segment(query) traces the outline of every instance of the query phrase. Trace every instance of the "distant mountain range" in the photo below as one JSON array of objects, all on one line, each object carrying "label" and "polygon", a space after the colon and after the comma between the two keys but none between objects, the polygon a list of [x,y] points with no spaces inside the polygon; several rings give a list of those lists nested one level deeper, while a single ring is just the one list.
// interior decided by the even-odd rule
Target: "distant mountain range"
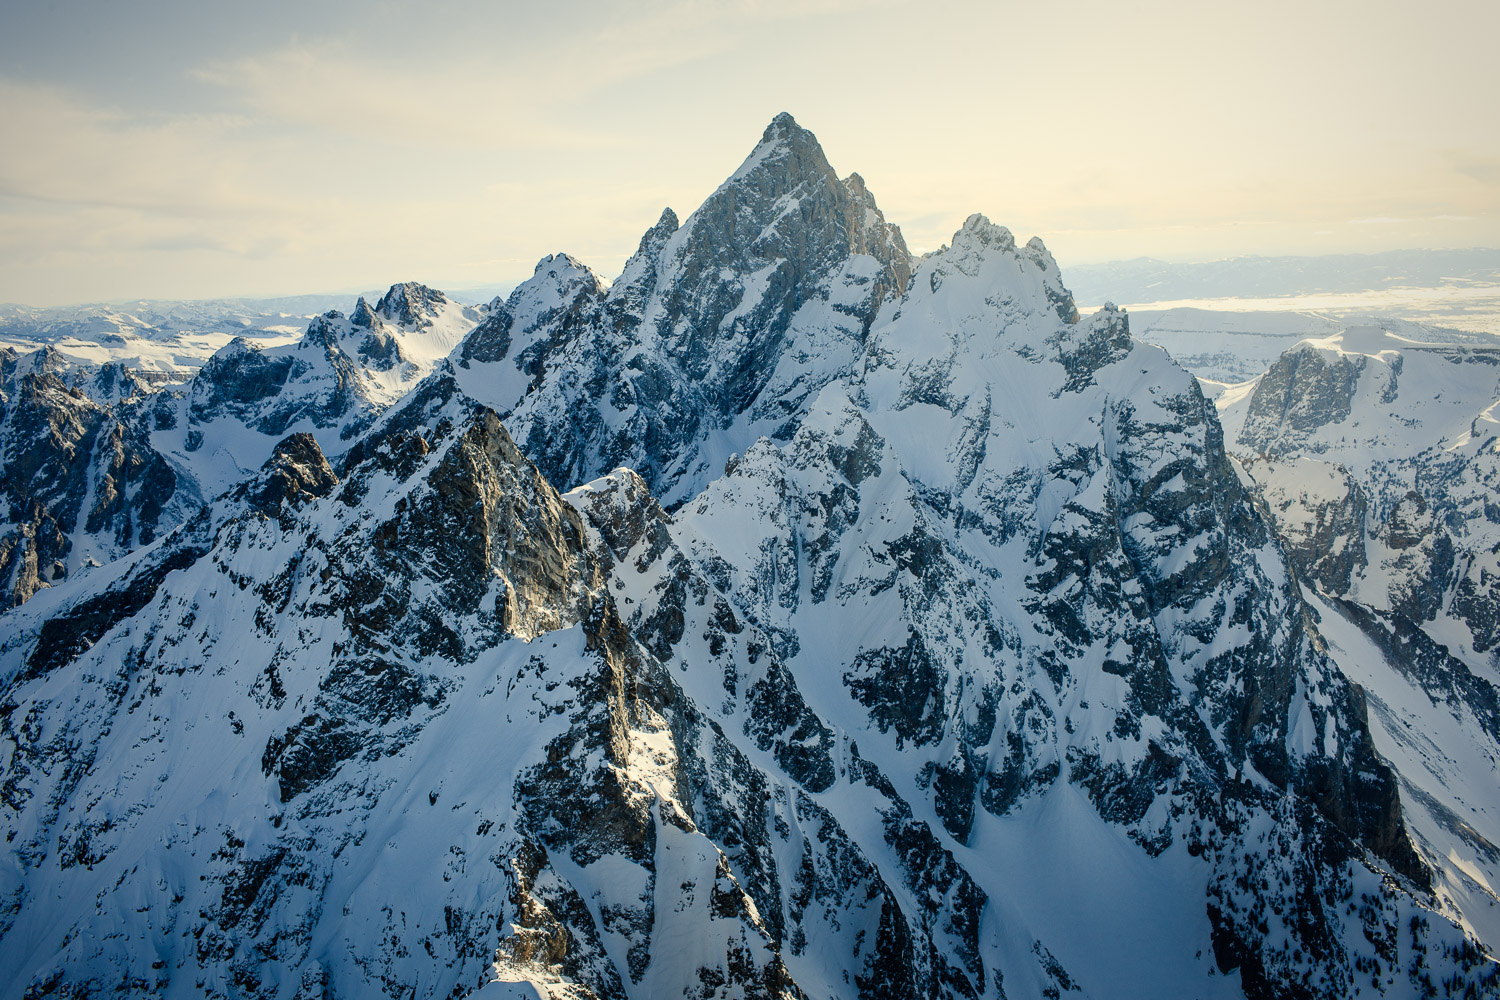
[{"label": "distant mountain range", "polygon": [[1478,284],[1500,286],[1500,249],[1476,248],[1449,250],[1401,250],[1378,253],[1305,256],[1244,256],[1197,262],[1170,262],[1144,257],[1069,268],[1069,284],[1079,301],[1094,304],[1113,301],[1123,304],[1223,298],[1254,298],[1335,293],[1352,293],[1400,287],[1430,288]]}]

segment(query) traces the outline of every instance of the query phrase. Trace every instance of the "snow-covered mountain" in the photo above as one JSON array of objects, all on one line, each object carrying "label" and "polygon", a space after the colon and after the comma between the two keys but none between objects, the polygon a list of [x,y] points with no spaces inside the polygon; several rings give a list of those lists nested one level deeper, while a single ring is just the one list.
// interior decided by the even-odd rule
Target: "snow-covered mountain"
[{"label": "snow-covered mountain", "polygon": [[1141,257],[1072,268],[1077,289],[1085,301],[1161,302],[1170,300],[1273,297],[1326,293],[1354,293],[1400,286],[1430,288],[1479,284],[1500,288],[1500,248],[1398,250],[1367,254],[1332,254],[1312,256],[1242,256],[1195,262],[1170,262]]},{"label": "snow-covered mountain", "polygon": [[809,399],[858,364],[865,336],[879,309],[906,288],[913,265],[898,228],[888,225],[858,174],[839,179],[812,134],[784,114],[773,121],[749,157],[682,225],[668,208],[609,288],[585,266],[567,255],[550,256],[471,337],[457,355],[459,384],[495,409],[550,480],[571,486],[624,463],[645,476],[665,503],[676,507],[720,474],[726,460],[765,434],[784,441],[794,432]]},{"label": "snow-covered mountain", "polygon": [[395,285],[372,307],[361,297],[348,317],[335,310],[314,318],[296,344],[262,349],[239,337],[215,353],[181,391],[161,394],[141,409],[138,422],[155,446],[198,485],[205,497],[215,495],[257,470],[284,436],[297,431],[313,434],[326,454],[340,455],[386,408],[416,385],[483,318],[481,311],[452,301],[440,292],[415,283]]},{"label": "snow-covered mountain", "polygon": [[1369,690],[1386,753],[1398,762],[1419,847],[1442,878],[1450,904],[1492,941],[1500,937],[1496,888],[1500,882],[1500,693],[1500,469],[1500,345],[1416,343],[1379,327],[1357,327],[1289,349],[1258,381],[1223,401],[1220,417],[1301,578],[1320,595],[1324,630],[1336,644],[1347,673]]},{"label": "snow-covered mountain", "polygon": [[1493,335],[1463,331],[1386,316],[1346,317],[1311,311],[1229,311],[1218,309],[1179,307],[1166,309],[1130,309],[1132,334],[1140,340],[1166,348],[1178,363],[1201,379],[1206,393],[1213,394],[1261,375],[1284,353],[1304,340],[1327,338],[1350,327],[1377,325],[1406,339],[1424,343],[1467,343],[1480,345],[1497,343]]},{"label": "snow-covered mountain", "polygon": [[[1050,253],[975,214],[943,249],[914,262],[857,174],[839,179],[812,134],[779,115],[742,166],[681,225],[669,209],[612,284],[566,255],[551,255],[420,380],[403,377],[416,355],[390,327],[417,327],[393,301],[316,321],[297,347],[217,356],[151,430],[153,446],[186,469],[213,444],[225,489],[172,531],[7,613],[0,641],[0,824],[0,989],[5,995],[647,997],[1494,996],[1500,977],[1477,922],[1410,831],[1402,780],[1376,752],[1366,698],[1329,655],[1365,632],[1320,632],[1329,605],[1311,598],[1228,452],[1216,408],[1165,351],[1134,340],[1121,310],[1080,317]],[[428,297],[401,289],[413,316]]]},{"label": "snow-covered mountain", "polygon": [[196,504],[180,490],[177,474],[141,433],[122,421],[111,405],[139,397],[143,387],[123,367],[108,365],[86,374],[77,370],[47,348],[20,357],[8,349],[0,352],[0,464],[3,468],[3,520],[0,524],[0,608],[24,602],[39,589],[61,581],[85,567],[113,561],[179,523]]},{"label": "snow-covered mountain", "polygon": [[196,513],[203,502],[238,483],[264,462],[288,432],[314,433],[328,453],[337,455],[384,410],[413,386],[476,325],[483,314],[420,284],[397,284],[372,307],[361,297],[349,318],[335,311],[314,318],[296,344],[263,349],[240,337],[219,350],[180,388],[147,383],[139,370],[116,363],[93,365],[71,359],[49,346],[23,355],[0,350],[0,398],[7,495],[0,554],[0,599],[7,607],[82,569],[118,558]]}]

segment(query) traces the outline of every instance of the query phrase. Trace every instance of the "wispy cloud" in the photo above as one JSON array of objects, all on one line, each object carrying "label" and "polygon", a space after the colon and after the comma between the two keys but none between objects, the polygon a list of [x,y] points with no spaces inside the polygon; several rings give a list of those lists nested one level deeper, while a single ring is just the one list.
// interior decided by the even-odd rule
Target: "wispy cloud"
[{"label": "wispy cloud", "polygon": [[189,78],[219,90],[229,106],[258,121],[310,127],[327,134],[351,135],[392,144],[424,144],[436,149],[514,150],[519,149],[594,150],[617,144],[628,131],[628,115],[614,129],[590,115],[587,128],[565,124],[574,113],[604,101],[621,101],[635,79],[710,60],[733,45],[733,30],[703,4],[645,6],[632,17],[583,22],[567,33],[536,41],[510,36],[490,25],[482,46],[469,45],[452,38],[403,39],[402,47],[372,46],[367,38],[298,39],[278,48],[190,68]]}]

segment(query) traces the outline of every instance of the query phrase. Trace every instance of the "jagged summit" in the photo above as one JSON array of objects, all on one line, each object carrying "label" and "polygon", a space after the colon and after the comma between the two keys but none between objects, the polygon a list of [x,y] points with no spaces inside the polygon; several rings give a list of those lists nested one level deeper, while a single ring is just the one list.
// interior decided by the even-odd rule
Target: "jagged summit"
[{"label": "jagged summit", "polygon": [[585,263],[565,252],[559,252],[542,256],[534,268],[533,277],[549,276],[554,278],[570,273],[588,274],[593,275],[592,269]]},{"label": "jagged summit", "polygon": [[[902,309],[903,313],[930,300],[939,302],[944,311],[960,309],[954,316],[955,328],[961,328],[972,318],[992,311],[992,305],[1004,301],[999,326],[1014,340],[1025,325],[1041,350],[1041,339],[1051,336],[1056,319],[1070,325],[1077,323],[1080,315],[1055,261],[1040,240],[1035,238],[1019,248],[1011,231],[974,212],[954,235],[950,244],[922,258]],[[994,327],[994,319],[983,321]]]},{"label": "jagged summit", "polygon": [[550,478],[567,485],[588,481],[622,464],[634,468],[673,506],[700,491],[729,457],[763,434],[786,435],[801,418],[802,405],[820,386],[852,370],[878,312],[906,290],[913,262],[898,227],[887,223],[862,177],[839,178],[813,133],[785,114],[775,118],[741,166],[683,221],[669,208],[645,234],[618,278],[608,286],[567,254],[549,255],[505,303],[507,317],[492,312],[462,349],[458,367],[499,362],[501,370],[460,376],[466,390],[495,408]]},{"label": "jagged summit", "polygon": [[811,133],[800,127],[791,113],[784,111],[777,114],[768,125],[762,137],[762,142],[771,141],[777,138],[799,133],[811,136]]},{"label": "jagged summit", "polygon": [[450,301],[444,293],[415,282],[396,283],[380,298],[375,307],[375,311],[389,320],[405,327],[419,327],[429,325],[439,316]]},{"label": "jagged summit", "polygon": [[976,212],[969,216],[954,237],[951,245],[955,250],[961,247],[994,247],[1003,251],[1015,249],[1016,244],[1015,238],[1009,228],[992,222],[984,214]]},{"label": "jagged summit", "polygon": [[643,255],[652,254],[661,247],[670,236],[678,230],[680,224],[677,214],[669,207],[665,207],[657,223],[643,234],[637,249],[637,255]]},{"label": "jagged summit", "polygon": [[715,193],[734,187],[753,189],[760,198],[776,198],[802,184],[813,184],[823,180],[838,180],[816,135],[796,124],[795,118],[783,111],[769,123],[760,139],[744,160]]},{"label": "jagged summit", "polygon": [[350,320],[354,325],[369,328],[377,321],[377,317],[364,297],[360,296],[353,311],[350,315]]},{"label": "jagged summit", "polygon": [[527,318],[523,329],[534,329],[540,324],[559,318],[559,309],[571,312],[574,320],[580,319],[579,313],[584,307],[583,303],[593,304],[605,292],[604,282],[590,267],[569,254],[558,253],[545,256],[536,265],[532,279],[517,286],[507,302],[507,307],[513,314]]},{"label": "jagged summit", "polygon": [[799,147],[804,150],[815,150],[821,154],[821,146],[812,132],[798,124],[793,116],[787,112],[781,112],[772,119],[765,129],[751,157],[754,158],[757,153],[777,147]]}]

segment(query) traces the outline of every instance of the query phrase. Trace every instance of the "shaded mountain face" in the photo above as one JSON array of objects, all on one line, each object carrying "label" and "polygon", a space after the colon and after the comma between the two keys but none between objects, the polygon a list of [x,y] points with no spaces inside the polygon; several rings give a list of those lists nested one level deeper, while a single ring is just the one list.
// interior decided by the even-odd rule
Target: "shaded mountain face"
[{"label": "shaded mountain face", "polygon": [[[1500,826],[1491,818],[1500,807],[1493,778],[1500,752],[1496,715],[1500,633],[1500,560],[1500,461],[1495,410],[1500,400],[1500,349],[1482,345],[1417,343],[1379,328],[1351,328],[1328,338],[1303,342],[1276,361],[1243,401],[1224,410],[1245,467],[1299,575],[1325,602],[1326,629],[1341,635],[1343,657],[1370,690],[1392,755],[1404,761],[1405,798],[1414,805],[1418,847],[1438,874],[1448,906],[1492,941],[1500,940],[1493,887],[1500,876]],[[1488,775],[1475,789],[1466,788],[1465,773]]]},{"label": "shaded mountain face", "polygon": [[[0,811],[7,837],[0,882],[0,991],[70,995],[929,998],[1152,995],[1262,998],[1495,994],[1496,964],[1439,907],[1408,833],[1396,777],[1373,751],[1365,698],[1334,666],[1294,571],[1229,458],[1214,407],[1163,351],[1136,342],[1118,309],[1080,318],[1048,251],[974,215],[942,250],[914,263],[856,176],[839,181],[810,134],[781,115],[742,167],[683,224],[667,212],[611,285],[565,254],[551,256],[420,382],[345,438],[306,414],[270,431],[254,469],[157,542],[10,611],[0,646]],[[190,396],[245,427],[277,414],[291,385],[340,385],[279,375],[314,350],[312,331],[295,352],[234,355]],[[322,358],[399,314],[385,299],[327,324]]]},{"label": "shaded mountain face", "polygon": [[[140,433],[120,421],[107,405],[102,405],[63,380],[71,374],[65,366],[49,364],[44,351],[19,358],[9,352],[0,358],[0,446],[3,450],[5,520],[0,527],[0,606],[11,607],[89,566],[108,562],[156,538],[158,534],[180,522],[195,505],[179,491],[177,473]],[[112,378],[108,367],[96,372],[96,383]]]}]

